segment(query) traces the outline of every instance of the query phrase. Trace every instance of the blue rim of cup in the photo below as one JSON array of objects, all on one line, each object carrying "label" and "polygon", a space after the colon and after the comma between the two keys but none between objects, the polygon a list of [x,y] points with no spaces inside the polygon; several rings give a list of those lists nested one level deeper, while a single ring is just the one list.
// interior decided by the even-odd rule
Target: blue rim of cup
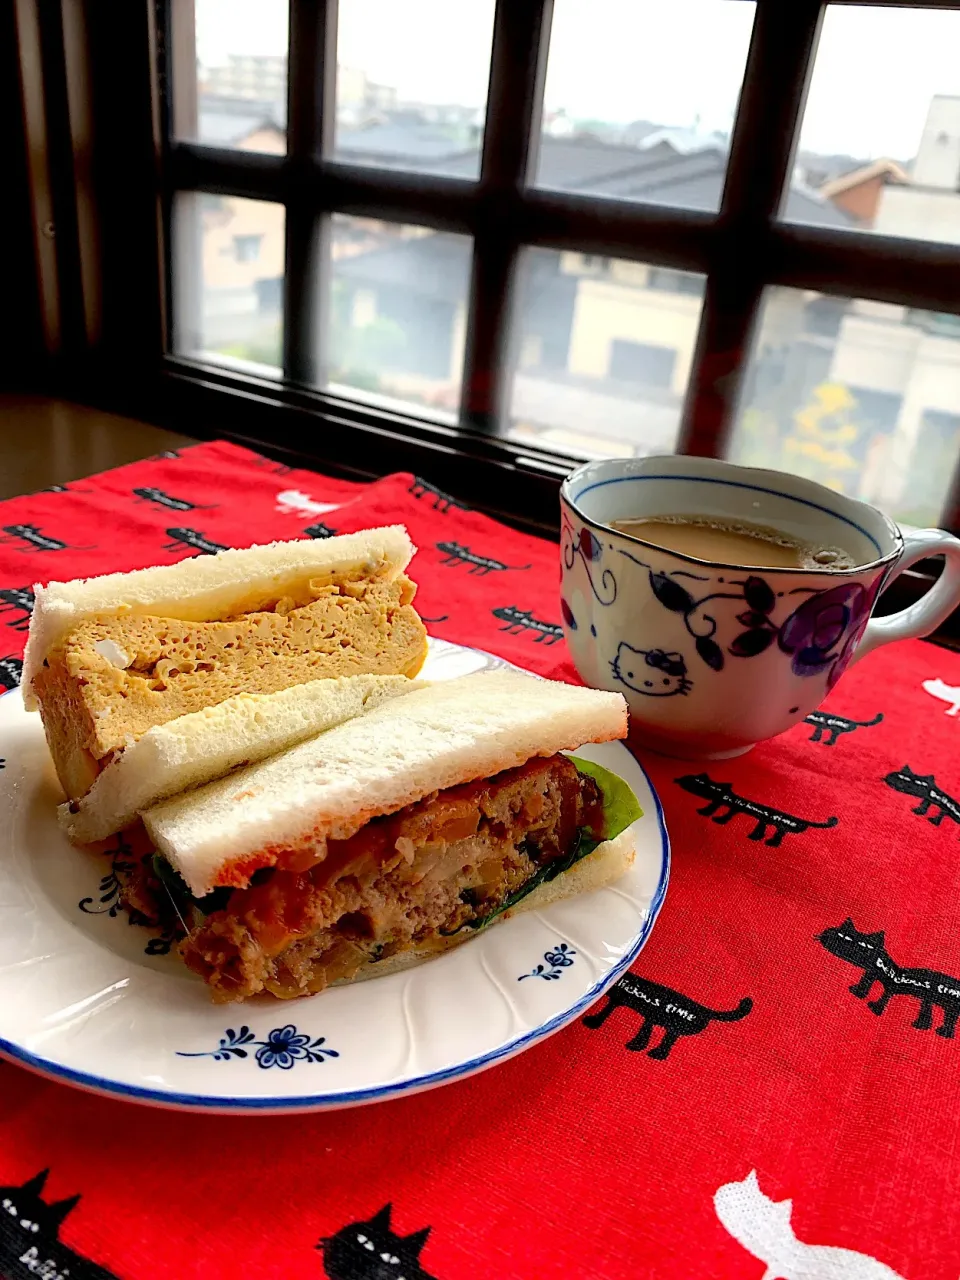
[{"label": "blue rim of cup", "polygon": [[[733,478],[671,474],[641,474],[614,476],[592,483],[578,493],[576,500],[572,495],[572,486],[588,467],[597,465],[591,462],[580,467],[564,479],[561,486],[561,498],[583,523],[595,529],[614,534],[649,549],[670,555],[691,564],[716,569],[735,569],[741,567],[730,563],[705,560],[646,541],[585,514],[578,502],[586,493],[612,484],[648,480],[673,481],[689,481],[726,485],[792,501],[824,513],[847,524],[870,542],[879,554],[875,560],[846,569],[812,568],[784,568],[759,566],[766,575],[799,574],[837,578],[858,575],[881,568],[900,557],[904,545],[902,533],[893,521],[875,508],[870,507],[887,525],[895,546],[887,553],[880,556],[880,547],[875,537],[853,520],[832,508],[795,494]],[[767,469],[742,468],[746,473],[776,476],[781,473]]]}]

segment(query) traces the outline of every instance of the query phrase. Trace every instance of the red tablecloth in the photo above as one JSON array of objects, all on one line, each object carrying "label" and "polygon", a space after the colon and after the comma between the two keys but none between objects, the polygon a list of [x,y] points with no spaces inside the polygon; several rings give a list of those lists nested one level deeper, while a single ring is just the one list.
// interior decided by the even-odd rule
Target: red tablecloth
[{"label": "red tablecloth", "polygon": [[[407,1280],[623,1280],[628,1277],[955,1280],[960,1272],[960,979],[960,719],[960,656],[915,641],[884,649],[850,671],[827,702],[827,725],[804,724],[740,760],[706,768],[711,780],[731,785],[733,807],[714,808],[676,780],[700,771],[653,756],[644,761],[662,797],[673,844],[673,878],[659,923],[602,1026],[577,1023],[531,1051],[476,1078],[404,1100],[314,1117],[246,1118],[182,1115],[93,1098],[0,1064],[0,1204],[30,1204],[41,1228],[32,1261],[0,1263],[10,1277],[44,1274],[44,1245],[56,1236],[72,1251],[71,1280],[103,1273],[154,1280],[223,1276],[376,1280],[402,1273]],[[411,569],[420,586],[417,604],[432,634],[490,649],[549,677],[574,678],[559,630],[557,547],[506,529],[404,474],[362,486],[282,467],[235,447],[215,442],[0,504],[0,681],[13,682],[25,636],[29,584],[171,561],[201,550],[404,521],[420,550]],[[407,1260],[328,1270],[316,1245],[353,1224]],[[778,837],[777,812],[811,824]],[[739,798],[769,808],[764,822],[738,808]],[[0,1211],[0,1260],[11,1239]]]}]

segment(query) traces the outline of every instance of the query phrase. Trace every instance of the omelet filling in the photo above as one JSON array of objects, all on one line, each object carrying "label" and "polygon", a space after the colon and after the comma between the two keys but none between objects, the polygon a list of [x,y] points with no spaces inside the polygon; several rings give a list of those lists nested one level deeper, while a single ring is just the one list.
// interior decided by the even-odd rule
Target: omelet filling
[{"label": "omelet filling", "polygon": [[88,618],[65,635],[47,656],[33,683],[60,783],[72,800],[84,795],[109,760],[153,726],[217,704],[239,693],[271,693],[314,679],[365,674],[417,674],[426,656],[426,631],[412,604],[416,587],[404,574],[390,580],[362,577],[312,579],[300,589],[233,617],[202,622],[132,613]]}]

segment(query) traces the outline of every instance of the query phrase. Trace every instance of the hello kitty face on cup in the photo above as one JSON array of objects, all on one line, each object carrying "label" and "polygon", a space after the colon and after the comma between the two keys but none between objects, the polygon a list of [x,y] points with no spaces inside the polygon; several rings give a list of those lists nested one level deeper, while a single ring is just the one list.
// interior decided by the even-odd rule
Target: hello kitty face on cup
[{"label": "hello kitty face on cup", "polygon": [[667,653],[660,649],[643,650],[635,648],[625,642],[621,642],[611,665],[614,678],[636,693],[653,697],[667,697],[687,694],[692,687],[692,683],[687,677],[687,669],[682,654],[675,652]]}]

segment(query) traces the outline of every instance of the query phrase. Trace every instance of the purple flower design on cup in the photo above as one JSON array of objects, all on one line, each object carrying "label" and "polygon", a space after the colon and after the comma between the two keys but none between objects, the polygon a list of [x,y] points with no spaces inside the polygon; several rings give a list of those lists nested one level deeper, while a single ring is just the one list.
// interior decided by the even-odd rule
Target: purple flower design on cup
[{"label": "purple flower design on cup", "polygon": [[780,649],[791,655],[792,672],[800,676],[816,675],[831,667],[829,683],[834,684],[849,661],[862,628],[869,615],[873,596],[860,583],[846,583],[810,596],[788,617],[779,630],[778,641]]}]

